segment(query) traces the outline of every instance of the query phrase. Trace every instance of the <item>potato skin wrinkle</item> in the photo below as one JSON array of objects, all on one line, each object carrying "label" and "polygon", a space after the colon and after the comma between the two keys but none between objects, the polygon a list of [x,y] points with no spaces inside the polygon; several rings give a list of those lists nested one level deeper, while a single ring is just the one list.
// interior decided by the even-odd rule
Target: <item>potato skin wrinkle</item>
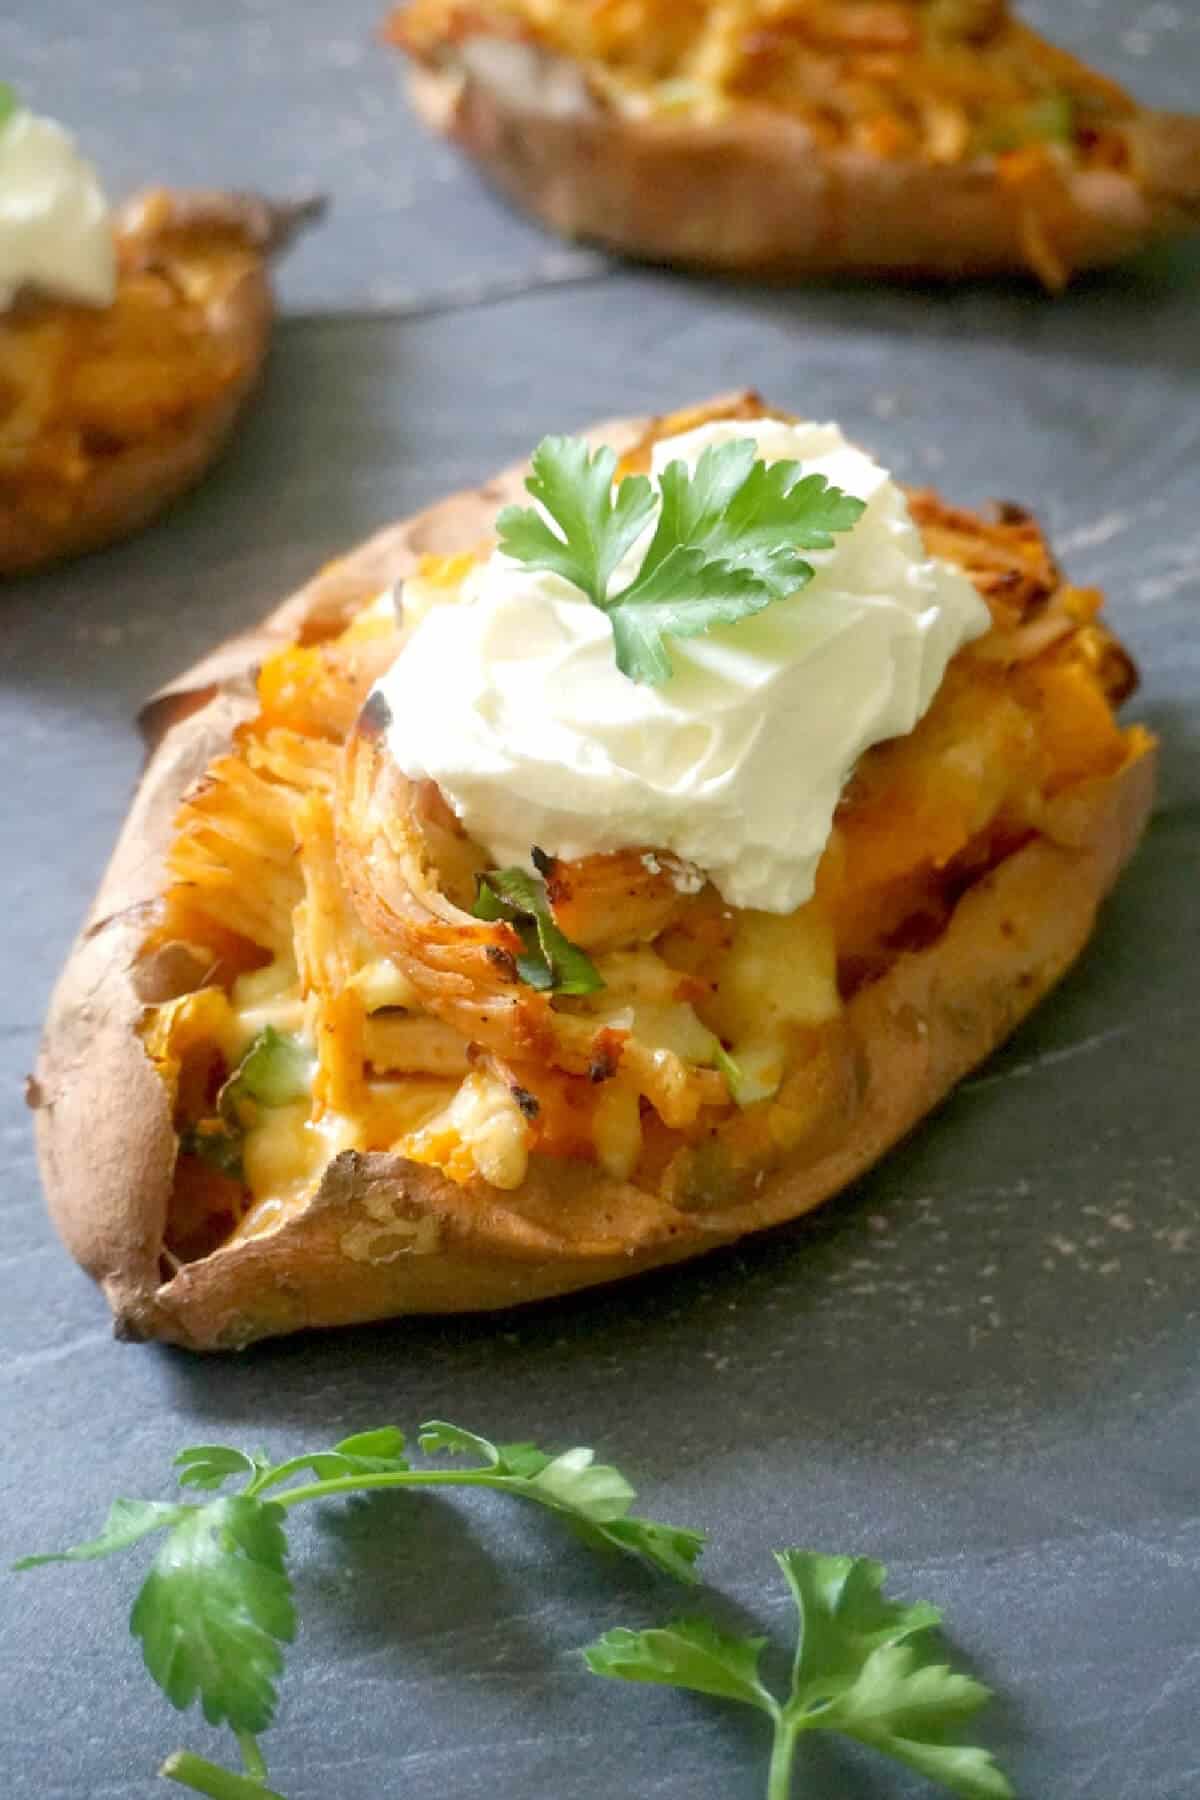
[{"label": "potato skin wrinkle", "polygon": [[88,308],[29,294],[0,319],[0,576],[18,574],[101,546],[134,532],[197,481],[216,458],[257,383],[268,348],[273,312],[268,263],[323,206],[318,200],[276,205],[253,194],[151,190],[128,202],[114,221],[119,266],[116,298],[109,308]]},{"label": "potato skin wrinkle", "polygon": [[[284,1332],[399,1315],[501,1309],[673,1263],[799,1216],[857,1179],[993,1050],[1073,964],[1151,811],[1157,746],[1141,727],[1119,728],[1113,710],[1137,682],[1133,663],[1099,618],[1100,595],[1065,583],[1034,520],[1014,507],[985,520],[922,492],[908,498],[929,550],[957,561],[991,608],[994,629],[954,658],[934,704],[914,731],[867,754],[843,796],[811,904],[787,918],[728,909],[712,887],[679,893],[652,849],[545,865],[556,921],[594,958],[604,989],[555,1001],[515,982],[507,925],[476,920],[469,909],[483,859],[431,784],[404,784],[382,750],[383,720],[364,700],[404,643],[383,593],[410,576],[413,607],[450,601],[505,505],[523,494],[523,467],[392,527],[328,567],[252,632],[225,644],[149,702],[141,717],[150,759],[100,890],[52,998],[30,1096],[48,1205],[66,1247],[103,1287],[121,1336],[220,1350]],[[653,440],[714,418],[760,417],[763,402],[744,392],[659,420],[610,420],[590,435],[618,451],[622,473],[645,467]],[[260,1069],[287,1056],[282,1092],[228,1087],[253,1045]]]},{"label": "potato skin wrinkle", "polygon": [[1200,224],[1200,118],[1143,110],[1115,84],[1023,26],[1003,0],[873,4],[851,0],[640,0],[623,7],[591,7],[550,0],[409,0],[389,16],[386,35],[410,57],[410,98],[424,122],[464,150],[500,192],[567,237],[592,241],[638,258],[780,278],[835,274],[946,279],[1025,272],[1057,292],[1079,271],[1116,264],[1157,238],[1192,231]]}]

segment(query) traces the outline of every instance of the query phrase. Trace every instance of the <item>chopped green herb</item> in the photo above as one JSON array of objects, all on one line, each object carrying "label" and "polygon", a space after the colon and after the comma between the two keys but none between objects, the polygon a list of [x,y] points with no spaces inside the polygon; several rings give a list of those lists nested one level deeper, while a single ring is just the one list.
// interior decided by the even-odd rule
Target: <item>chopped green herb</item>
[{"label": "chopped green herb", "polygon": [[268,1024],[252,1041],[235,1072],[224,1085],[218,1099],[218,1110],[228,1123],[244,1125],[253,1121],[253,1111],[248,1121],[243,1115],[245,1101],[267,1107],[278,1107],[306,1097],[310,1092],[315,1059],[306,1044],[295,1035],[280,1032]]},{"label": "chopped green herb", "polygon": [[1001,114],[985,131],[981,145],[984,150],[997,154],[1016,150],[1040,143],[1071,144],[1074,138],[1076,127],[1076,104],[1069,94],[1053,94]]},{"label": "chopped green herb", "polygon": [[10,84],[0,81],[0,129],[1,131],[20,106],[16,92]]},{"label": "chopped green herb", "polygon": [[516,866],[501,870],[493,870],[479,877],[474,915],[488,921],[504,920],[514,925],[523,943],[523,954],[515,960],[520,979],[532,988],[568,995],[584,995],[601,990],[605,984],[585,951],[572,944],[554,922],[544,880]]},{"label": "chopped green herb", "polygon": [[181,1132],[180,1149],[199,1157],[219,1173],[238,1182],[244,1181],[243,1156],[245,1132],[257,1122],[259,1107],[279,1107],[303,1098],[310,1092],[315,1059],[303,1040],[268,1026],[255,1036],[236,1070],[223,1085],[217,1098],[217,1117],[200,1121]]},{"label": "chopped green herb", "polygon": [[[665,639],[693,637],[720,623],[733,624],[800,590],[813,578],[813,568],[798,552],[832,547],[832,533],[849,530],[861,516],[865,503],[829,485],[822,475],[804,476],[795,461],[763,463],[751,438],[707,447],[692,474],[680,460],[667,465],[660,479],[661,505],[647,476],[626,476],[613,492],[616,457],[608,447],[591,453],[582,439],[550,437],[535,450],[526,488],[543,510],[508,506],[496,522],[501,550],[514,559],[558,575],[580,589],[611,620],[618,668],[633,681],[660,685],[673,674]],[[621,560],[649,526],[658,504],[657,521],[638,573],[614,594],[609,585]]]},{"label": "chopped green herb", "polygon": [[243,1161],[243,1133],[240,1125],[230,1126],[219,1120],[203,1121],[183,1131],[180,1137],[180,1152],[197,1156],[217,1172],[230,1179],[240,1182],[244,1180]]}]

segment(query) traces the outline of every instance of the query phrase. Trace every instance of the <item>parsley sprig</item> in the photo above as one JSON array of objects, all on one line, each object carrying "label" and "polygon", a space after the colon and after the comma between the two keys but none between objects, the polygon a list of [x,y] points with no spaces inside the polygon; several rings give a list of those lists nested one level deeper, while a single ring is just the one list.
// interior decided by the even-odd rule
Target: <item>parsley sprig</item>
[{"label": "parsley sprig", "polygon": [[898,1760],[965,1800],[1012,1800],[1013,1790],[987,1750],[952,1743],[949,1736],[991,1697],[984,1685],[928,1658],[914,1642],[941,1620],[938,1610],[926,1604],[904,1606],[885,1599],[881,1590],[886,1571],[875,1561],[790,1549],[775,1553],[799,1615],[789,1697],[781,1701],[762,1683],[758,1667],[767,1639],[726,1634],[704,1618],[684,1618],[657,1630],[610,1630],[583,1651],[589,1669],[604,1677],[679,1687],[752,1706],[767,1714],[774,1730],[766,1800],[785,1800],[792,1793],[794,1755],[801,1736],[812,1730],[839,1732]]},{"label": "parsley sprig", "polygon": [[[228,1724],[238,1738],[246,1773],[240,1776],[183,1750],[165,1763],[162,1774],[216,1800],[269,1800],[266,1765],[256,1739],[273,1721],[284,1651],[296,1632],[295,1607],[287,1568],[286,1521],[295,1505],[371,1491],[455,1486],[493,1489],[534,1503],[555,1514],[589,1545],[635,1556],[678,1580],[692,1582],[704,1541],[702,1534],[631,1514],[635,1490],[617,1468],[596,1462],[592,1450],[580,1446],[555,1456],[531,1443],[500,1444],[451,1424],[434,1420],[420,1428],[420,1450],[475,1458],[470,1467],[412,1467],[401,1431],[392,1426],[347,1437],[326,1451],[306,1452],[274,1465],[263,1455],[220,1444],[190,1446],[174,1458],[180,1486],[216,1495],[204,1503],[117,1499],[97,1538],[61,1552],[23,1558],[17,1569],[106,1558],[162,1533],[155,1558],[133,1604],[130,1623],[150,1674],[177,1710],[197,1703],[210,1725]],[[236,1492],[218,1493],[235,1481],[242,1484]]]},{"label": "parsley sprig", "polygon": [[[346,1437],[332,1447],[272,1463],[265,1455],[218,1444],[193,1445],[174,1458],[180,1487],[214,1496],[202,1502],[116,1500],[98,1537],[62,1552],[24,1558],[16,1568],[101,1559],[159,1534],[158,1552],[132,1606],[131,1623],[150,1673],[178,1710],[198,1702],[207,1721],[231,1727],[243,1758],[241,1774],[181,1749],[163,1763],[160,1775],[213,1800],[284,1800],[271,1787],[258,1736],[272,1721],[277,1701],[275,1684],[297,1624],[287,1563],[287,1515],[296,1505],[374,1490],[437,1486],[485,1487],[531,1501],[553,1512],[590,1545],[623,1551],[684,1582],[694,1582],[703,1534],[632,1515],[633,1488],[622,1474],[581,1446],[555,1456],[531,1443],[500,1444],[452,1424],[434,1420],[421,1428],[418,1442],[425,1454],[471,1457],[469,1467],[411,1466],[402,1432],[391,1426]],[[773,1731],[766,1800],[788,1800],[798,1742],[808,1730],[835,1731],[890,1755],[965,1800],[1011,1800],[1013,1791],[987,1751],[954,1743],[953,1735],[989,1698],[986,1687],[925,1654],[923,1637],[941,1618],[931,1605],[900,1605],[883,1597],[884,1568],[872,1561],[792,1549],[775,1553],[797,1607],[798,1629],[789,1695],[782,1701],[762,1682],[759,1666],[766,1639],[728,1634],[704,1618],[685,1618],[658,1630],[610,1630],[582,1652],[596,1675],[677,1687],[750,1705],[768,1715]]]},{"label": "parsley sprig", "polygon": [[[804,476],[797,461],[762,462],[751,438],[706,447],[692,474],[682,461],[672,461],[660,475],[660,499],[647,476],[627,476],[613,489],[617,458],[607,446],[590,453],[585,440],[548,436],[534,452],[526,489],[543,510],[509,506],[496,521],[500,547],[510,558],[565,578],[610,618],[618,668],[633,681],[657,685],[670,679],[672,666],[665,639],[693,637],[720,623],[733,624],[804,588],[815,571],[799,552],[831,548],[834,533],[849,530],[863,514],[864,503],[829,484],[821,474]],[[615,593],[609,590],[619,564],[650,525],[657,507],[657,520],[638,573]]]},{"label": "parsley sprig", "polygon": [[[587,954],[567,938],[554,921],[544,880],[517,866],[490,871],[479,877],[474,915],[486,921],[505,920],[514,925],[523,944],[523,954],[516,958],[517,974],[523,982],[535,989],[569,995],[584,995],[603,989],[604,982]],[[532,855],[545,869],[550,867],[550,860],[536,848]]]}]

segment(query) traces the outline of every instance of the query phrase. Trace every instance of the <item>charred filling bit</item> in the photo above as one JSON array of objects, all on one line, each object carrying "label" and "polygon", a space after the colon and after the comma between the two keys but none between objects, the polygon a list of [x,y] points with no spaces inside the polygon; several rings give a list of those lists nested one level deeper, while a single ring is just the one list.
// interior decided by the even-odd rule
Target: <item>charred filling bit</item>
[{"label": "charred filling bit", "polygon": [[598,1033],[593,1042],[593,1058],[589,1065],[587,1073],[590,1082],[597,1085],[613,1078],[619,1066],[622,1046],[622,1034],[606,1030]]},{"label": "charred filling bit", "polygon": [[[157,928],[145,948],[207,984],[149,1008],[143,1040],[170,1093],[180,1146],[166,1242],[168,1266],[206,1256],[231,1237],[267,1228],[310,1192],[338,1148],[390,1152],[487,1190],[519,1187],[532,1156],[587,1158],[612,1177],[696,1206],[752,1190],[769,1166],[853,1117],[859,1076],[843,1007],[902,957],[937,941],[966,891],[1037,834],[1055,794],[1120,768],[1144,741],[1118,729],[1112,710],[1136,680],[1131,662],[1098,620],[1099,595],[1065,585],[1034,522],[1018,507],[985,521],[921,494],[910,499],[929,550],[964,568],[990,606],[995,629],[954,660],[931,708],[913,732],[867,752],[842,798],[811,903],[791,917],[737,912],[709,885],[682,894],[671,877],[672,858],[650,847],[568,863],[540,845],[529,858],[556,929],[589,959],[600,982],[575,993],[531,986],[511,923],[485,924],[468,911],[489,863],[430,784],[409,793],[404,830],[380,741],[387,722],[369,695],[400,645],[393,614],[364,593],[348,597],[342,614],[266,660],[259,677],[260,708],[181,806]],[[247,1067],[251,1050],[291,1042],[278,1062]],[[438,580],[446,559],[432,559],[424,575]]]},{"label": "charred filling bit", "polygon": [[381,691],[375,689],[370,694],[359,716],[358,729],[367,738],[379,738],[385,734],[392,720],[391,710],[386,698]]}]

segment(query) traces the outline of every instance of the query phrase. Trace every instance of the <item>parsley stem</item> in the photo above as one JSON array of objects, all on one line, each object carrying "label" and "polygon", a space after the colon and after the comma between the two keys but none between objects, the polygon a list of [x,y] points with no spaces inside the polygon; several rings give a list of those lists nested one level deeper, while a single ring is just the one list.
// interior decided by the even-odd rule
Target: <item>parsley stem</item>
[{"label": "parsley stem", "polygon": [[289,1489],[272,1497],[273,1504],[285,1509],[305,1501],[367,1490],[424,1486],[478,1486],[519,1493],[526,1497],[537,1499],[556,1510],[554,1500],[548,1495],[543,1499],[525,1483],[516,1481],[509,1475],[498,1475],[490,1469],[452,1470],[422,1470],[357,1474],[320,1480]]},{"label": "parsley stem", "polygon": [[265,1787],[268,1772],[266,1762],[255,1737],[250,1732],[238,1731],[236,1735],[242,1755],[246,1776]]},{"label": "parsley stem", "polygon": [[258,1780],[232,1772],[186,1750],[179,1750],[170,1755],[159,1770],[160,1776],[173,1781],[213,1800],[284,1800],[283,1796],[266,1787]]},{"label": "parsley stem", "polygon": [[789,1800],[792,1790],[792,1772],[796,1742],[800,1726],[780,1713],[774,1719],[774,1737],[769,1768],[766,1800]]}]

